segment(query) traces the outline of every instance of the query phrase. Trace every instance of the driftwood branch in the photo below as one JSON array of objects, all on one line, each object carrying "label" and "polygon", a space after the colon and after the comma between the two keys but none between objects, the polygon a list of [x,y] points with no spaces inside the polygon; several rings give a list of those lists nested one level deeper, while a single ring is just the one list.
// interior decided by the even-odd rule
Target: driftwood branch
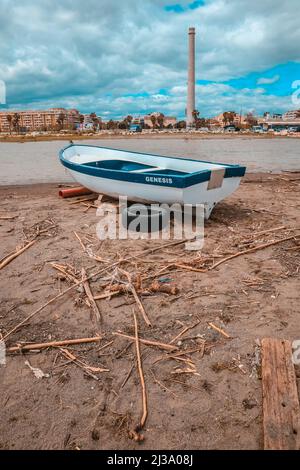
[{"label": "driftwood branch", "polygon": [[96,320],[100,323],[101,321],[101,315],[98,307],[95,301],[92,293],[90,287],[86,272],[84,268],[82,268],[82,275],[83,285],[84,289],[89,301]]},{"label": "driftwood branch", "polygon": [[2,260],[0,264],[0,270],[3,268],[20,255],[26,250],[32,246],[36,241],[37,240],[32,240],[26,245],[22,248],[16,251],[16,252],[9,255]]},{"label": "driftwood branch", "polygon": [[225,332],[225,331],[213,324],[214,323],[209,322],[208,325],[216,331],[221,334],[225,337],[227,338],[231,338],[231,336]]},{"label": "driftwood branch", "polygon": [[133,312],[135,329],[135,341],[136,349],[137,363],[140,380],[142,391],[142,400],[143,412],[139,424],[133,429],[135,430],[130,431],[130,437],[139,442],[144,440],[144,436],[138,433],[143,429],[147,418],[148,413],[147,404],[147,394],[142,365],[142,361],[140,352],[140,348],[138,330],[138,324],[135,312]]},{"label": "driftwood branch", "polygon": [[[139,341],[144,344],[147,345],[151,346],[155,346],[161,349],[168,351],[178,350],[178,347],[170,344],[167,344],[155,341],[139,338]],[[114,332],[113,335],[122,337],[127,339],[131,341],[135,341],[135,337],[133,336],[127,335],[123,333],[118,332]]]},{"label": "driftwood branch", "polygon": [[99,342],[102,338],[99,336],[96,337],[86,338],[57,341],[50,342],[44,343],[37,343],[22,345],[20,343],[20,345],[8,348],[7,351],[8,353],[28,351],[35,350],[46,349],[52,347],[56,347],[82,344],[94,342]]},{"label": "driftwood branch", "polygon": [[12,220],[16,218],[18,216],[0,216],[0,220]]},{"label": "driftwood branch", "polygon": [[251,253],[265,248],[276,245],[285,241],[292,240],[299,236],[295,235],[294,236],[290,236],[282,239],[271,242],[266,243],[253,248],[247,249],[234,254],[227,257],[223,259],[212,265],[209,269],[211,270],[226,262],[230,260],[248,253]]},{"label": "driftwood branch", "polygon": [[51,266],[55,269],[61,273],[67,278],[71,281],[78,282],[78,280],[73,274],[68,271],[67,270],[65,266],[55,263],[51,263]]},{"label": "driftwood branch", "polygon": [[74,234],[77,239],[79,242],[84,252],[86,251],[86,248],[82,241],[80,237],[77,233],[78,232],[74,231]]},{"label": "driftwood branch", "polygon": [[134,284],[132,283],[130,274],[126,271],[122,269],[119,268],[119,271],[125,275],[128,281],[129,287],[133,295],[139,309],[146,324],[151,327],[152,326],[151,322],[148,317],[144,307],[136,291]]}]

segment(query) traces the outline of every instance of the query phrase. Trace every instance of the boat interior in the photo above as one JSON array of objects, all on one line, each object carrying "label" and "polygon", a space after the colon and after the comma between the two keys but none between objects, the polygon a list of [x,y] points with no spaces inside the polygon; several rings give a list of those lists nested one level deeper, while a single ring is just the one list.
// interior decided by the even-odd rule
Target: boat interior
[{"label": "boat interior", "polygon": [[184,176],[190,173],[187,172],[148,165],[137,162],[132,161],[120,160],[101,160],[97,161],[87,162],[82,165],[93,167],[109,170],[119,171],[123,171],[135,173],[147,173],[163,175],[168,176]]},{"label": "boat interior", "polygon": [[134,174],[138,173],[174,177],[181,177],[183,178],[196,173],[210,171],[228,167],[228,165],[198,160],[168,157],[114,149],[81,145],[72,145],[63,150],[63,159],[88,167],[118,172],[126,172]]}]

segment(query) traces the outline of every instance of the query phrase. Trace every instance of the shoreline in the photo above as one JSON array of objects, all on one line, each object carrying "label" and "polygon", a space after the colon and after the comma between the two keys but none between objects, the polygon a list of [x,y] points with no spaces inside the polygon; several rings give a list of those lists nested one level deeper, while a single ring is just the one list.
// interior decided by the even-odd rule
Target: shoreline
[{"label": "shoreline", "polygon": [[210,134],[212,133],[190,133],[186,132],[170,133],[166,132],[158,133],[154,132],[152,133],[141,133],[127,134],[125,135],[121,133],[107,134],[106,133],[89,135],[72,134],[52,135],[30,136],[0,136],[0,143],[15,143],[38,142],[46,142],[72,140],[78,141],[85,140],[109,140],[122,139],[126,140],[161,139],[165,139],[208,140],[220,140],[224,139],[229,140],[235,139],[252,140],[267,140],[287,138],[292,139],[300,139],[300,133],[291,135],[256,134],[230,133]]}]

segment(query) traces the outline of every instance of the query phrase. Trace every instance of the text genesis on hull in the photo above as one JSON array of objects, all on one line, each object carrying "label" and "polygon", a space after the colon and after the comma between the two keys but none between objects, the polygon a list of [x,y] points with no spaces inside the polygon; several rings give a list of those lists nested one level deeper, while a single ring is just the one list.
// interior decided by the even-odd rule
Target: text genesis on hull
[{"label": "text genesis on hull", "polygon": [[243,166],[200,161],[182,158],[170,157],[93,146],[72,144],[60,151],[60,161],[66,167],[77,182],[94,192],[108,195],[112,197],[127,196],[128,200],[149,203],[164,203],[171,204],[175,203],[195,205],[204,203],[206,219],[208,218],[214,206],[237,189],[246,170]]}]

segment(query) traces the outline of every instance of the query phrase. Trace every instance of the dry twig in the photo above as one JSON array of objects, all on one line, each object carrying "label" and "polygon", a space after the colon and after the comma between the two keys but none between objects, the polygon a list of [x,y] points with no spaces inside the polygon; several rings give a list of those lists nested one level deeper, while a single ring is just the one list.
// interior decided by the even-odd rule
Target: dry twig
[{"label": "dry twig", "polygon": [[231,338],[231,336],[225,332],[225,331],[213,324],[214,323],[209,322],[208,325],[216,331],[218,332],[227,338]]},{"label": "dry twig", "polygon": [[[144,344],[151,346],[155,346],[161,349],[169,351],[177,350],[180,349],[176,346],[155,341],[143,339],[139,338],[139,341]],[[123,337],[131,341],[134,341],[135,339],[133,336],[127,335],[123,333],[119,332],[114,332],[111,334],[118,336]]]},{"label": "dry twig", "polygon": [[20,344],[16,346],[8,348],[7,351],[8,353],[15,352],[20,352],[27,351],[44,349],[52,347],[57,347],[62,346],[82,344],[86,343],[97,342],[101,340],[101,336],[96,336],[98,337],[85,338],[65,340],[60,341],[56,341],[44,343],[40,343],[28,344],[24,345]]},{"label": "dry twig", "polygon": [[251,253],[265,248],[276,245],[285,241],[295,239],[299,236],[295,235],[294,236],[290,236],[282,239],[270,242],[257,246],[253,248],[247,249],[234,254],[227,257],[212,265],[209,269],[211,270],[228,261],[232,259],[248,253]]},{"label": "dry twig", "polygon": [[148,413],[147,404],[147,396],[146,387],[145,383],[141,357],[138,330],[138,324],[135,312],[133,312],[135,329],[135,337],[136,351],[138,371],[139,373],[142,390],[142,396],[143,412],[139,424],[129,433],[130,437],[139,442],[143,441],[144,437],[140,432],[143,428],[145,424],[147,417]]},{"label": "dry twig", "polygon": [[28,243],[22,248],[18,250],[14,253],[7,256],[1,261],[0,266],[0,270],[3,268],[20,255],[26,250],[32,246],[36,241],[37,240],[33,240]]},{"label": "dry twig", "polygon": [[101,315],[98,307],[95,301],[92,293],[90,287],[86,272],[84,268],[82,268],[82,277],[83,285],[84,289],[89,301],[94,314],[96,319],[100,324],[101,321]]},{"label": "dry twig", "polygon": [[120,268],[119,267],[119,271],[125,275],[128,281],[129,287],[133,295],[139,309],[141,313],[146,324],[151,327],[152,325],[148,317],[144,307],[136,291],[134,284],[132,283],[130,274],[126,271]]}]

